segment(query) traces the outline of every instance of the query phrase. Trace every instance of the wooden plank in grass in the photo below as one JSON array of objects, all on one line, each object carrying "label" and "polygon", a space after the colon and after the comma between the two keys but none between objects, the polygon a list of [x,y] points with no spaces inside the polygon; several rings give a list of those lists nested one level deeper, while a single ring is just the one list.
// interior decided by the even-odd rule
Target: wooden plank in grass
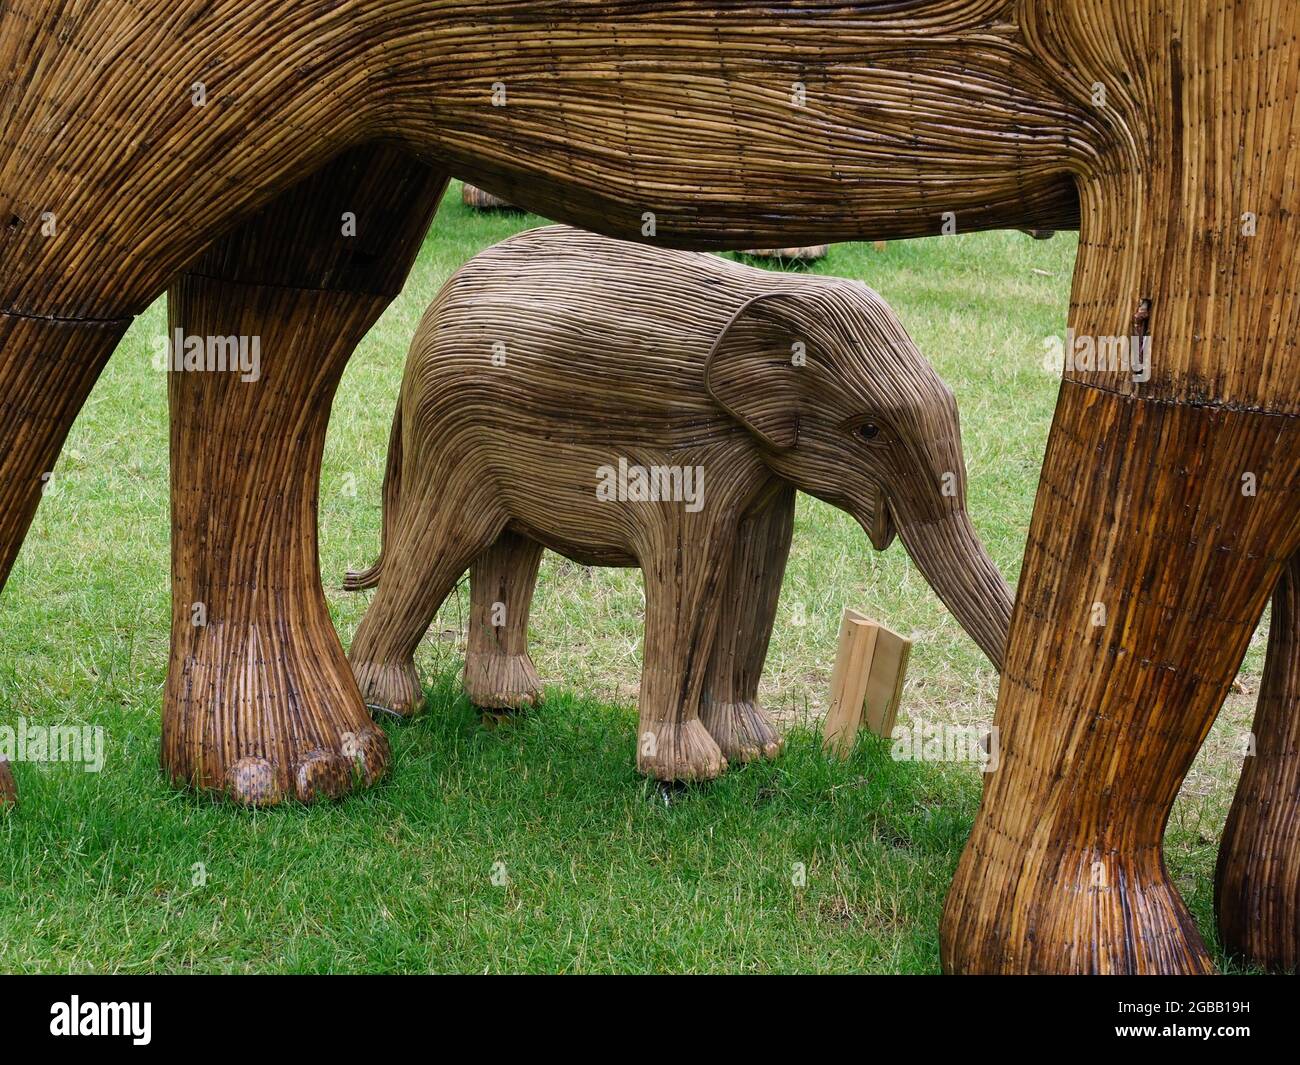
[{"label": "wooden plank in grass", "polygon": [[852,748],[857,732],[864,725],[877,735],[888,737],[894,727],[912,642],[854,610],[846,607],[842,617],[835,665],[832,677],[831,703],[823,726],[824,748],[844,758]]}]

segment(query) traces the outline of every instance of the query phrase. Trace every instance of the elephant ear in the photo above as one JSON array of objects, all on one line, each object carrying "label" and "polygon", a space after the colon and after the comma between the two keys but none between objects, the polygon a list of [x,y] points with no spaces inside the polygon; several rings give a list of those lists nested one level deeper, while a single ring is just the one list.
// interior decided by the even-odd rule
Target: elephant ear
[{"label": "elephant ear", "polygon": [[723,329],[705,361],[704,384],[709,396],[772,449],[784,452],[795,446],[798,439],[800,419],[805,410],[809,386],[808,374],[815,342],[810,321],[808,299],[801,293],[778,292],[756,296],[743,305]]}]

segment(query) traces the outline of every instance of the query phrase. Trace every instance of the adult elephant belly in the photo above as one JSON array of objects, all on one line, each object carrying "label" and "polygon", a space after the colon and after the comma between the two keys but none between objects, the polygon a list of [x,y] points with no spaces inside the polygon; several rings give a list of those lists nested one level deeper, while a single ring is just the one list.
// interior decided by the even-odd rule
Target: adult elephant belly
[{"label": "adult elephant belly", "polygon": [[831,21],[822,12],[683,4],[671,9],[611,2],[585,5],[569,20],[550,5],[524,5],[482,16],[482,63],[466,62],[463,50],[477,7],[458,13],[455,26],[391,68],[393,128],[415,150],[447,162],[456,173],[547,217],[604,233],[677,247],[734,248],[759,244],[911,236],[1026,225],[1050,229],[1078,228],[1079,200],[1071,174],[1088,155],[1088,128],[1097,116],[1066,98],[998,2],[843,5]]}]

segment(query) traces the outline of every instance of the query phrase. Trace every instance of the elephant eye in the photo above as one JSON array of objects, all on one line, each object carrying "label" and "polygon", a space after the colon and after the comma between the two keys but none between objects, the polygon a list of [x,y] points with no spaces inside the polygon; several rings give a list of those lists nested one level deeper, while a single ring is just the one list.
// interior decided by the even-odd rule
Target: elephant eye
[{"label": "elephant eye", "polygon": [[868,440],[873,440],[880,434],[880,427],[874,423],[868,422],[860,426],[858,430],[859,435]]}]

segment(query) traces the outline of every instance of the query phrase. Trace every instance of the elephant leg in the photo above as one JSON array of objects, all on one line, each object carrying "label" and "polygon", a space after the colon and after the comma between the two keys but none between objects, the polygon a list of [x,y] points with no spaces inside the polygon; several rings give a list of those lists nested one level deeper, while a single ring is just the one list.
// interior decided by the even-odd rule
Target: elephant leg
[{"label": "elephant leg", "polygon": [[473,489],[442,484],[437,477],[415,476],[421,460],[405,452],[401,506],[384,552],[383,571],[375,597],[355,633],[349,656],[364,701],[373,710],[409,719],[423,709],[424,697],[413,655],[436,613],[470,565],[491,548],[502,532],[505,520],[489,502],[475,497]]},{"label": "elephant leg", "polygon": [[784,740],[756,698],[771,635],[793,530],[795,490],[782,487],[771,502],[742,520],[730,564],[727,588],[718,617],[717,631],[699,716],[728,761],[742,762],[778,756]]},{"label": "elephant leg", "polygon": [[463,687],[472,704],[485,709],[521,710],[535,705],[540,696],[540,680],[527,649],[528,618],[543,549],[536,541],[507,530],[472,563],[470,574],[471,604],[469,633]]},{"label": "elephant leg", "polygon": [[[70,427],[131,319],[83,321],[0,313],[0,589],[3,589],[43,493],[54,475],[58,456]],[[17,800],[17,789],[9,763],[0,760],[0,807]]]},{"label": "elephant leg", "polygon": [[1274,594],[1266,661],[1253,728],[1255,751],[1245,759],[1234,801],[1223,832],[1216,872],[1216,909],[1221,940],[1226,950],[1255,965],[1288,972],[1300,967],[1300,553],[1292,556]]},{"label": "elephant leg", "polygon": [[715,517],[711,531],[691,524],[708,520],[702,515],[668,516],[653,529],[651,545],[637,552],[644,575],[646,602],[636,764],[641,773],[663,781],[690,781],[716,778],[727,768],[727,761],[699,715],[719,614],[726,567],[734,544],[734,528],[720,529]]},{"label": "elephant leg", "polygon": [[[317,545],[317,495],[323,444],[334,392],[351,352],[402,285],[445,184],[445,177],[391,148],[366,146],[339,157],[212,247],[169,292],[170,336],[200,339],[213,367],[211,338],[243,338],[249,352],[238,370],[197,369],[178,351],[168,380],[171,415],[173,624],[171,657],[164,699],[162,763],[171,779],[252,804],[335,797],[384,773],[388,759],[388,742],[366,712],[330,619],[320,582]],[[355,235],[343,224],[346,211],[355,214]]]},{"label": "elephant leg", "polygon": [[108,359],[130,323],[130,318],[100,321],[65,320],[0,312],[0,585],[2,589],[46,487],[54,473],[57,458],[69,430]]},{"label": "elephant leg", "polygon": [[1202,973],[1213,968],[1200,936],[1165,868],[1161,848],[1163,832],[1178,790],[1229,689],[1268,597],[1296,543],[1300,434],[1294,419],[1251,411],[1144,400],[1069,381],[1063,384],[1031,527],[998,708],[1001,766],[986,778],[984,798],[946,903],[940,941],[948,971],[1148,973]]}]

